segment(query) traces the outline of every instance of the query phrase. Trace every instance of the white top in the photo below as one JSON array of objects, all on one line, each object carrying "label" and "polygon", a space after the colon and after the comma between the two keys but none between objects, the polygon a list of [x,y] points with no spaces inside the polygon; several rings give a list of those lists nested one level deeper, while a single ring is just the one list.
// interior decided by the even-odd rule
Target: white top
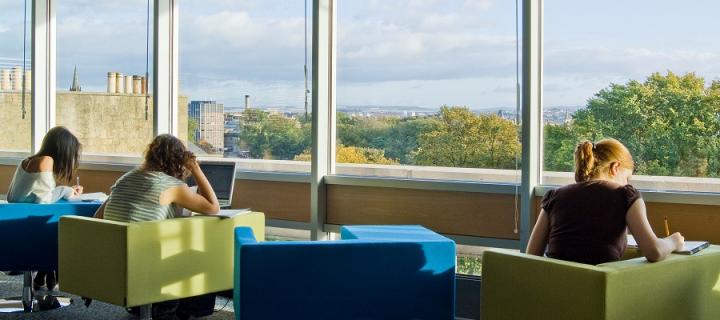
[{"label": "white top", "polygon": [[13,203],[19,202],[30,203],[53,203],[62,198],[67,199],[73,195],[73,191],[71,187],[65,186],[56,186],[55,179],[53,173],[49,171],[30,173],[25,171],[20,163],[16,170],[9,188],[7,196],[7,201]]}]

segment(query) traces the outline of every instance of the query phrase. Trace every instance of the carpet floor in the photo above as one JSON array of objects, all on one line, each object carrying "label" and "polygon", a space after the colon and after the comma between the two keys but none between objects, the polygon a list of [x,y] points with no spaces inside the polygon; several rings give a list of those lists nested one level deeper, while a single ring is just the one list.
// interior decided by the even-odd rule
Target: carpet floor
[{"label": "carpet floor", "polygon": [[[32,320],[36,319],[63,320],[67,319],[78,320],[111,319],[135,319],[135,317],[126,312],[123,307],[113,305],[94,300],[88,309],[83,305],[83,301],[77,296],[65,294],[60,291],[59,294],[69,297],[73,299],[73,304],[67,307],[55,310],[35,312],[33,313],[0,313],[0,319],[15,319]],[[21,292],[23,275],[9,276],[0,271],[0,297],[8,297],[19,296]],[[215,314],[200,319],[210,320],[229,320],[234,318],[232,301],[219,296],[216,300]]]}]

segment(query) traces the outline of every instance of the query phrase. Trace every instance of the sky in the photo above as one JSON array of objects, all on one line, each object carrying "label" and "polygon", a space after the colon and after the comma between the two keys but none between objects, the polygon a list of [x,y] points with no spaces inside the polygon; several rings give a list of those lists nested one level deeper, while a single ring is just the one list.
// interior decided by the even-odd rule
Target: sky
[{"label": "sky", "polygon": [[[337,102],[341,106],[400,106],[436,109],[441,105],[463,105],[478,110],[485,108],[513,108],[516,104],[516,9],[514,0],[340,0],[338,6]],[[596,1],[546,0],[544,11],[544,102],[546,106],[581,106],[595,93],[613,83],[624,83],[631,79],[642,80],[654,72],[694,72],[708,80],[720,80],[720,21],[714,15],[720,11],[720,2],[715,0],[675,1],[668,0]],[[230,107],[243,107],[244,94],[250,94],[253,107],[274,108],[303,107],[305,47],[311,48],[311,26],[308,22],[308,42],[305,41],[304,1],[252,0],[184,0],[179,2],[180,93],[194,100],[214,99]],[[57,36],[58,90],[67,90],[71,85],[73,67],[77,65],[84,91],[105,91],[107,71],[117,71],[126,74],[144,74],[146,61],[146,0],[57,0]],[[23,45],[22,32],[22,1],[0,0],[0,68],[21,62]]]}]

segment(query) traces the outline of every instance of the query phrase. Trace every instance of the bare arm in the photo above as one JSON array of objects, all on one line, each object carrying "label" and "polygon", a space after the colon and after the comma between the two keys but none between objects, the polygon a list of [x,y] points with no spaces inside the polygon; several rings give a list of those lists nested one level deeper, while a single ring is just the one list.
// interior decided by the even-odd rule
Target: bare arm
[{"label": "bare arm", "polygon": [[93,217],[99,219],[104,219],[104,211],[106,206],[109,201],[110,200],[107,200],[98,208]]},{"label": "bare arm", "polygon": [[540,213],[532,232],[527,246],[526,253],[539,256],[543,256],[547,245],[549,233],[549,220],[546,213],[543,208]]},{"label": "bare arm", "polygon": [[677,232],[665,238],[657,238],[650,225],[647,219],[646,207],[643,199],[638,199],[628,210],[626,214],[626,222],[630,231],[638,244],[640,250],[649,262],[656,262],[665,259],[668,255],[674,251],[682,249],[684,242],[684,238],[681,234]]},{"label": "bare arm", "polygon": [[175,203],[191,211],[206,214],[215,214],[219,213],[220,209],[219,203],[215,194],[209,182],[197,163],[195,162],[191,168],[191,172],[198,184],[198,193],[193,192],[187,185],[178,186],[171,188],[161,194],[161,203]]}]

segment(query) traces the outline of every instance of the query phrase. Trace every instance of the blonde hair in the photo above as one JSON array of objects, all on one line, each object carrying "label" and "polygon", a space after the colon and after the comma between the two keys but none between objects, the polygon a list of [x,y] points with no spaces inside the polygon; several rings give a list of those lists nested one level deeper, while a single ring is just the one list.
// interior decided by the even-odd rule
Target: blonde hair
[{"label": "blonde hair", "polygon": [[587,181],[596,178],[609,169],[612,163],[619,161],[623,167],[633,170],[634,164],[632,156],[627,148],[621,143],[614,139],[604,139],[594,143],[587,140],[578,144],[575,151],[575,181],[580,182]]}]

